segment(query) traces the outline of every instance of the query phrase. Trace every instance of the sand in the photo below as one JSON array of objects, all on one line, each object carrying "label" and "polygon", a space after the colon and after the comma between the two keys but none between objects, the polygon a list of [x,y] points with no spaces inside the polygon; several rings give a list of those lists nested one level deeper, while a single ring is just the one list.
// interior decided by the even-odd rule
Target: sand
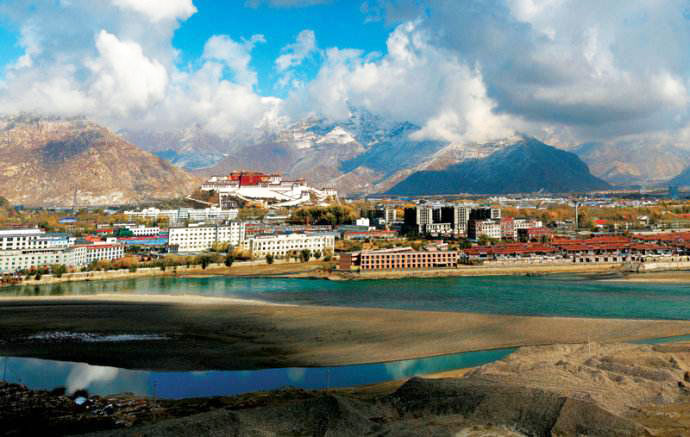
[{"label": "sand", "polygon": [[247,394],[237,397],[163,402],[160,407],[164,419],[125,430],[121,429],[92,434],[96,436],[116,436],[289,435],[348,436],[374,435],[493,436],[551,435],[624,436],[686,436],[690,431],[690,345],[645,346],[624,344],[578,344],[524,348],[504,359],[472,370],[461,378],[413,378],[393,386],[387,384],[377,390],[365,389],[310,391],[288,389],[270,393]]},{"label": "sand", "polygon": [[658,272],[636,273],[625,274],[625,275],[619,278],[604,279],[607,281],[613,282],[634,283],[662,283],[685,284],[690,284],[690,272],[686,271],[673,271],[671,272]]},{"label": "sand", "polygon": [[[137,369],[186,370],[324,366],[391,361],[459,352],[518,346],[594,341],[604,343],[690,334],[690,321],[664,321],[506,316],[462,313],[281,305],[194,296],[133,296],[100,295],[85,297],[78,296],[11,298],[0,298],[0,355],[37,357]],[[76,341],[54,342],[29,340],[28,336],[53,332],[70,332],[103,335],[163,335],[166,340],[103,343],[84,343]]]}]

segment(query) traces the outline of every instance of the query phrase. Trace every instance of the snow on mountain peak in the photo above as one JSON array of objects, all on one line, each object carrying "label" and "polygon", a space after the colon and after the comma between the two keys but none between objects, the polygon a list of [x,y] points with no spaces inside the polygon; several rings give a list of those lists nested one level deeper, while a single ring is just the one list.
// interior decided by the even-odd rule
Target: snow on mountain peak
[{"label": "snow on mountain peak", "polygon": [[318,139],[316,143],[320,144],[324,143],[329,144],[347,144],[356,142],[356,140],[350,133],[340,126],[337,126],[334,128],[325,135]]}]

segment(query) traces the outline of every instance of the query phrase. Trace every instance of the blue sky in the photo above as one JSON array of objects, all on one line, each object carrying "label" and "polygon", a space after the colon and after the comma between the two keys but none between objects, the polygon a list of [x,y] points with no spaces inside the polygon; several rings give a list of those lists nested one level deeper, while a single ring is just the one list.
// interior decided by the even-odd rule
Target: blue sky
[{"label": "blue sky", "polygon": [[570,147],[587,141],[666,144],[690,148],[690,4],[688,0],[631,0],[612,2],[597,0],[23,0],[0,0],[0,113],[30,112],[70,116],[84,115],[114,128],[173,130],[196,125],[214,135],[238,137],[280,130],[312,114],[338,121],[348,117],[351,106],[361,107],[386,118],[419,124],[418,139],[436,139],[456,143],[493,141],[523,132],[557,146]]},{"label": "blue sky", "polygon": [[[258,73],[258,92],[264,95],[270,95],[282,91],[274,87],[277,77],[274,67],[274,61],[280,54],[281,48],[293,42],[300,31],[310,29],[314,31],[320,47],[345,47],[361,49],[368,52],[377,51],[384,52],[387,38],[392,26],[386,26],[384,20],[367,20],[357,1],[347,0],[334,0],[330,2],[303,7],[274,7],[264,4],[257,7],[247,7],[240,1],[198,0],[194,2],[198,12],[185,21],[176,32],[172,44],[181,51],[183,63],[195,62],[202,54],[204,45],[210,36],[217,34],[226,34],[235,40],[248,39],[253,35],[259,33],[265,35],[266,43],[258,44],[253,50],[251,64]],[[300,70],[308,77],[312,77],[318,69],[318,62],[309,62]]]}]

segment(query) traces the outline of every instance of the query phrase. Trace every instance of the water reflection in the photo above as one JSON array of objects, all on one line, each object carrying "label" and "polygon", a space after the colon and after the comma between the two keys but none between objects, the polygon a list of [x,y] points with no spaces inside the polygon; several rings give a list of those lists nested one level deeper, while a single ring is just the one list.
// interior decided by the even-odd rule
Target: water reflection
[{"label": "water reflection", "polygon": [[690,303],[690,283],[660,284],[633,284],[599,281],[582,278],[575,280],[571,277],[550,276],[546,277],[481,277],[410,279],[395,281],[384,280],[338,281],[274,278],[204,277],[200,278],[146,277],[117,280],[77,282],[37,286],[14,286],[0,289],[0,296],[92,295],[101,293],[194,295],[236,298],[280,303],[441,311],[456,311],[500,314],[619,318],[634,319],[675,319],[688,320]]},{"label": "water reflection", "polygon": [[343,387],[375,383],[468,367],[473,367],[504,358],[515,349],[499,349],[385,363],[317,368],[297,368],[265,369],[253,371],[207,371],[175,372],[139,371],[79,363],[27,358],[5,357],[2,364],[6,369],[5,380],[24,384],[31,388],[49,390],[64,386],[70,394],[83,388],[92,394],[104,395],[128,392],[136,394],[175,399],[190,397],[228,395],[257,391],[271,390],[286,386],[313,389]]}]

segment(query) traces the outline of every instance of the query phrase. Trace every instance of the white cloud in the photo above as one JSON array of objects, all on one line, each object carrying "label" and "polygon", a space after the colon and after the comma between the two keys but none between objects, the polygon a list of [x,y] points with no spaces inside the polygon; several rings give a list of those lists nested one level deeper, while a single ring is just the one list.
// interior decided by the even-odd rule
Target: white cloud
[{"label": "white cloud", "polygon": [[662,2],[637,0],[615,3],[592,0],[505,0],[475,1],[461,9],[454,0],[438,0],[421,26],[438,37],[436,43],[472,65],[480,66],[489,97],[496,103],[497,110],[529,122],[526,128],[535,131],[569,131],[572,141],[584,141],[652,130],[676,129],[688,124],[688,72],[690,68],[690,32],[687,3],[677,0]]},{"label": "white cloud", "polygon": [[263,4],[273,7],[280,7],[285,8],[310,6],[328,3],[332,0],[246,0],[244,4],[248,7],[256,8]]},{"label": "white cloud", "polygon": [[148,58],[143,54],[141,46],[131,41],[121,41],[114,35],[102,30],[96,38],[96,48],[100,56],[93,60],[87,60],[86,64],[93,74],[93,78],[88,91],[96,101],[109,102],[110,111],[121,116],[125,116],[132,111],[142,111],[163,99],[165,95],[168,78],[166,69],[157,60]]},{"label": "white cloud", "polygon": [[123,9],[130,9],[146,16],[152,21],[157,22],[167,20],[184,20],[188,18],[197,11],[191,0],[112,0],[113,4]]},{"label": "white cloud", "polygon": [[427,31],[419,29],[418,23],[409,22],[397,27],[387,41],[387,55],[378,59],[368,59],[359,51],[332,49],[327,50],[325,63],[315,80],[306,85],[304,92],[300,90],[292,94],[288,103],[306,111],[310,108],[319,108],[328,117],[339,119],[349,116],[348,104],[365,107],[372,112],[385,115],[393,119],[411,121],[423,127],[416,135],[416,139],[429,138],[453,141],[485,141],[511,134],[512,130],[507,125],[507,118],[493,114],[494,103],[488,98],[480,69],[468,67],[452,52],[432,46]]},{"label": "white cloud", "polygon": [[280,51],[284,53],[278,57],[275,62],[276,66],[279,71],[283,71],[289,68],[300,65],[307,57],[317,50],[315,34],[312,30],[307,29],[302,31],[297,35],[296,42],[286,46]]},{"label": "white cloud", "polygon": [[20,26],[24,55],[6,70],[4,79],[0,85],[0,114],[24,111],[62,115],[84,115],[115,128],[154,128],[158,130],[175,130],[190,126],[199,126],[208,131],[222,135],[246,135],[261,127],[272,126],[282,121],[280,99],[259,96],[253,89],[258,78],[251,66],[251,52],[254,46],[265,41],[263,35],[254,35],[247,40],[237,41],[225,35],[214,35],[206,42],[202,56],[181,70],[176,63],[177,53],[172,44],[172,36],[179,23],[195,11],[191,1],[78,0],[38,3],[30,8],[21,0],[9,0],[0,6],[0,13],[13,20]]},{"label": "white cloud", "polygon": [[251,55],[251,51],[256,43],[265,42],[263,35],[255,35],[248,41],[241,43],[234,41],[226,35],[213,35],[206,43],[204,49],[203,58],[207,60],[215,60],[222,61],[233,73],[237,82],[244,85],[253,86],[257,83],[257,74],[250,68]]}]

